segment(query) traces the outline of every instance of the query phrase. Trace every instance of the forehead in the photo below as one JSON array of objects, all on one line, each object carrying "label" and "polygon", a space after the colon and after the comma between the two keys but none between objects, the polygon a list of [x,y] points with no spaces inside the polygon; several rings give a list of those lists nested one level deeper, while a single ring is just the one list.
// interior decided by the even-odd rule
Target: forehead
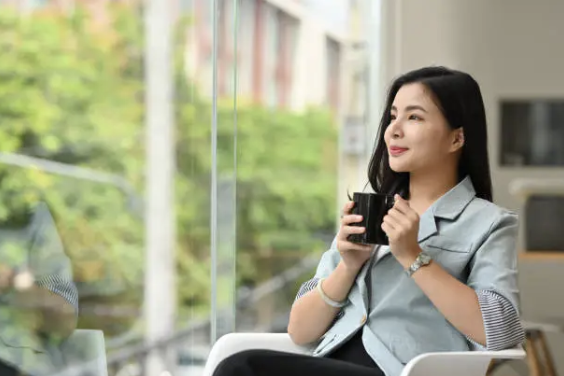
[{"label": "forehead", "polygon": [[436,107],[432,99],[431,93],[424,84],[416,83],[408,84],[401,87],[394,98],[393,105],[395,107],[399,110],[405,107],[415,105],[419,105],[427,110],[431,110],[432,108]]}]

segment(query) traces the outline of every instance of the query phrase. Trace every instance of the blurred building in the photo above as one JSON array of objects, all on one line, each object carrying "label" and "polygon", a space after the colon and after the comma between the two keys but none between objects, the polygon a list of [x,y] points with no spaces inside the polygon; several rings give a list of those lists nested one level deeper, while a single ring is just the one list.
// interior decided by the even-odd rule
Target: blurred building
[{"label": "blurred building", "polygon": [[[343,76],[343,52],[346,41],[345,35],[335,32],[301,1],[293,0],[239,0],[236,20],[233,1],[220,0],[218,47],[218,89],[220,96],[233,96],[237,82],[236,91],[240,100],[258,103],[273,107],[286,108],[299,111],[310,105],[328,105],[339,113],[341,109],[341,88]],[[197,86],[211,95],[212,81],[212,35],[211,2],[207,0],[192,0],[191,5],[195,14],[188,54],[188,73],[197,81]],[[231,33],[236,22],[238,26],[238,36]]]},{"label": "blurred building", "polygon": [[[304,0],[241,0],[237,3],[239,8],[235,19],[234,0],[218,0],[219,13],[218,28],[218,89],[220,96],[234,96],[237,81],[236,91],[240,100],[263,104],[270,107],[283,108],[299,111],[310,105],[327,105],[337,113],[341,112],[341,92],[343,76],[343,51],[347,42],[345,34],[336,27],[330,26]],[[210,97],[212,88],[212,56],[213,50],[211,9],[213,2],[209,0],[168,0],[174,3],[175,15],[180,12],[194,15],[189,32],[190,40],[187,51],[188,63],[187,70],[202,95]],[[0,4],[16,6],[23,12],[47,5],[53,5],[69,11],[78,3],[86,5],[102,22],[105,18],[104,5],[116,1],[130,3],[138,0],[0,0]],[[237,22],[238,36],[231,32]]]}]

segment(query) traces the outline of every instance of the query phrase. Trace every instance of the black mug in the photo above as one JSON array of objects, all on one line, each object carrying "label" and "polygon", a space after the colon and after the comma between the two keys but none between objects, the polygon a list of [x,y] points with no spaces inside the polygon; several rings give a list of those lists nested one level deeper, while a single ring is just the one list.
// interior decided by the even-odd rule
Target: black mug
[{"label": "black mug", "polygon": [[354,192],[352,200],[355,204],[350,214],[361,215],[363,218],[361,222],[354,223],[350,226],[356,226],[365,227],[365,232],[361,234],[352,234],[348,236],[348,240],[355,243],[366,244],[389,245],[389,241],[386,234],[381,228],[384,217],[393,206],[395,201],[394,196],[383,194]]}]

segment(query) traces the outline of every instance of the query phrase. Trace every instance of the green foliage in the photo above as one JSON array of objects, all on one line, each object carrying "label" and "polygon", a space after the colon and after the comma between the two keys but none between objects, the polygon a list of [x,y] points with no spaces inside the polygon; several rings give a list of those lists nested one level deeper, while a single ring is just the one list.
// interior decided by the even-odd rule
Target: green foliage
[{"label": "green foliage", "polygon": [[[337,157],[336,132],[328,112],[312,109],[303,114],[269,110],[255,105],[237,108],[236,169],[237,247],[237,284],[254,284],[289,266],[305,255],[325,247],[321,236],[334,231],[334,223]],[[178,156],[179,174],[187,174],[186,178],[177,181],[179,201],[179,236],[186,241],[181,243],[181,250],[188,257],[205,260],[209,257],[210,187],[211,156],[209,120],[205,117],[210,113],[207,109],[197,114],[203,118],[179,133]],[[234,170],[233,166],[235,149],[232,108],[224,104],[219,115],[218,154],[220,175],[229,179]],[[208,268],[203,275],[200,264],[185,262],[190,273],[179,270],[181,296],[189,297],[190,301],[204,302],[208,300],[210,286]],[[194,115],[192,106],[181,106],[179,124],[190,124],[187,120]],[[197,272],[200,278],[191,279]],[[230,206],[233,202],[219,202]]]},{"label": "green foliage", "polygon": [[[103,27],[94,24],[86,12],[79,10],[70,16],[51,12],[37,13],[23,18],[4,9],[0,10],[0,151],[32,156],[113,174],[126,180],[142,197],[144,170],[143,44],[141,19],[133,8],[113,6],[108,13],[108,24]],[[313,108],[301,114],[249,105],[238,106],[235,144],[233,103],[220,101],[218,149],[220,179],[231,179],[236,171],[237,245],[237,283],[255,284],[306,254],[323,248],[320,235],[332,232],[335,206],[337,159],[337,133],[329,111]],[[76,279],[82,291],[81,303],[97,302],[141,307],[144,259],[143,222],[139,215],[131,210],[130,199],[118,187],[49,174],[36,169],[0,165],[0,219],[5,226],[16,226],[24,222],[24,214],[38,201],[46,201],[56,217],[60,233],[73,264]],[[210,284],[210,258],[211,110],[209,101],[199,97],[184,72],[185,24],[179,23],[176,66],[177,168],[176,186],[178,297],[182,315],[205,314],[209,308]],[[82,325],[119,332],[131,324],[131,320],[102,320],[97,317],[83,317]]]},{"label": "green foliage", "polygon": [[[131,68],[140,65],[140,61],[124,55],[122,46],[131,44],[126,35],[93,32],[86,14],[79,11],[70,18],[60,14],[39,13],[23,18],[4,7],[0,13],[0,119],[1,125],[0,150],[87,168],[120,176],[131,182],[132,186],[141,187],[143,162],[142,137],[142,83],[139,73],[131,74]],[[143,222],[129,210],[127,198],[117,187],[49,174],[42,170],[0,165],[0,219],[7,228],[25,224],[25,213],[39,201],[47,202],[57,220],[59,231],[67,252],[73,263],[76,281],[97,296],[124,294],[123,304],[139,305],[139,294],[134,291],[140,288],[143,266]],[[88,302],[92,295],[87,293],[82,296],[82,303]]]}]

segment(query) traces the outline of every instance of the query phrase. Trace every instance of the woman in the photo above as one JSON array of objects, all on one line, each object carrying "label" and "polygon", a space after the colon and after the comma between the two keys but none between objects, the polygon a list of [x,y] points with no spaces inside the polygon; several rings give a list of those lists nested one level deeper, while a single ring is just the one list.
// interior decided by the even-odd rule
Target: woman
[{"label": "woman", "polygon": [[492,187],[488,160],[486,115],[479,86],[469,74],[440,67],[429,67],[407,73],[395,80],[391,87],[382,117],[376,148],[368,170],[370,184],[375,191],[396,195],[395,204],[385,217],[381,227],[388,237],[390,246],[376,247],[348,242],[349,234],[365,232],[364,228],[351,225],[362,218],[351,214],[352,202],[345,206],[338,235],[329,250],[323,255],[314,278],[302,285],[291,311],[288,331],[295,344],[314,345],[313,357],[260,350],[247,351],[232,356],[220,364],[214,376],[340,375],[359,376],[398,375],[406,363],[421,353],[440,351],[460,351],[479,349],[499,350],[515,346],[523,341],[524,333],[519,322],[516,258],[517,217],[492,203]]},{"label": "woman", "polygon": [[0,312],[0,376],[52,375],[59,374],[65,367],[63,355],[59,346],[75,330],[78,317],[78,292],[72,280],[72,273],[70,261],[66,255],[53,217],[46,203],[38,203],[33,209],[26,223],[20,227],[7,225],[0,228]]}]

